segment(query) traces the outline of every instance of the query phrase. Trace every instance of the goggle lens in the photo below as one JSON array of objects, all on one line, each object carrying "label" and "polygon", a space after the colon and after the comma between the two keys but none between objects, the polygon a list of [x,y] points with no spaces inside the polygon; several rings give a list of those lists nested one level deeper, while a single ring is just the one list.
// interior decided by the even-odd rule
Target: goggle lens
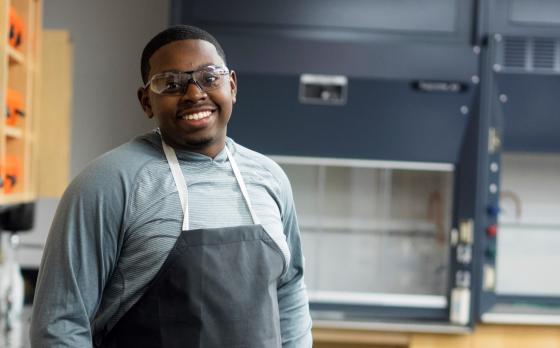
[{"label": "goggle lens", "polygon": [[154,75],[149,83],[150,88],[155,94],[172,95],[181,95],[186,92],[189,83],[193,82],[202,90],[206,92],[218,88],[225,79],[222,77],[229,74],[229,70],[224,67],[212,67],[207,67],[191,72],[170,72]]}]

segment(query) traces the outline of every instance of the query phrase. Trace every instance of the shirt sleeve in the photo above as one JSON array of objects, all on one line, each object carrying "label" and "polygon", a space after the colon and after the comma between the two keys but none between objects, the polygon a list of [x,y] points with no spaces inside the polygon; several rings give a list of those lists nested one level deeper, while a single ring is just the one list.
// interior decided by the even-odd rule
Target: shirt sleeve
[{"label": "shirt sleeve", "polygon": [[301,247],[300,233],[296,215],[290,183],[282,171],[283,179],[282,187],[284,195],[282,217],[284,230],[291,255],[289,267],[278,288],[278,295],[280,318],[282,341],[283,348],[306,348],[312,346],[312,338],[311,331],[312,323],[309,310],[307,291],[304,282],[304,260]]},{"label": "shirt sleeve", "polygon": [[102,292],[116,262],[120,241],[122,217],[124,213],[124,193],[122,181],[114,171],[100,169],[98,166],[89,167],[72,182],[59,203],[48,237],[41,262],[35,295],[30,330],[31,347],[92,347],[92,337],[90,324],[99,305]]}]

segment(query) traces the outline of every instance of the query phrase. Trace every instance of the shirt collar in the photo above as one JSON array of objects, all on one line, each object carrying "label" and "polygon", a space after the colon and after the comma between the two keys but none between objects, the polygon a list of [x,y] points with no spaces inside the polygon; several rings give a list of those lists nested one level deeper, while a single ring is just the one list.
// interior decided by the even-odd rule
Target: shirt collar
[{"label": "shirt collar", "polygon": [[[180,149],[174,149],[178,159],[183,161],[200,162],[210,162],[223,163],[228,162],[227,154],[224,147],[214,158],[196,152]],[[235,153],[235,145],[232,139],[226,136],[226,141],[225,143],[228,147],[233,156]],[[161,147],[161,136],[157,127],[154,131],[157,137],[157,142],[159,143],[159,147]]]}]

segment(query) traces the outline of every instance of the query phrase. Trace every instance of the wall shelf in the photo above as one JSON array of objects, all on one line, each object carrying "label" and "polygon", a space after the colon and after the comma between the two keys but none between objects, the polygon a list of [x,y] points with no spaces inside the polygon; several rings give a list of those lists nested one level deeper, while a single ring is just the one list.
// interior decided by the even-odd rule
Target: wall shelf
[{"label": "wall shelf", "polygon": [[13,64],[24,64],[26,59],[24,54],[13,48],[8,46],[7,49],[7,53],[9,60],[10,65]]},{"label": "wall shelf", "polygon": [[19,139],[23,138],[23,134],[24,134],[23,130],[21,128],[15,127],[6,126],[5,131],[4,131],[6,136],[9,138],[14,138]]},{"label": "wall shelf", "polygon": [[4,194],[1,199],[2,205],[11,205],[16,204],[33,201],[35,197],[34,196],[34,195],[28,192],[24,192],[22,193]]},{"label": "wall shelf", "polygon": [[[40,58],[41,25],[42,11],[40,0],[2,0],[0,8],[0,106],[2,114],[0,129],[0,175],[3,179],[4,186],[0,190],[0,206],[16,204],[34,200],[37,196],[36,187],[37,174],[35,157],[39,147],[33,140],[37,131],[38,115],[34,106],[37,99],[37,84],[39,71],[34,62]],[[8,35],[13,32],[20,39],[16,42],[15,38]],[[11,22],[14,18],[18,18],[19,22]]]}]

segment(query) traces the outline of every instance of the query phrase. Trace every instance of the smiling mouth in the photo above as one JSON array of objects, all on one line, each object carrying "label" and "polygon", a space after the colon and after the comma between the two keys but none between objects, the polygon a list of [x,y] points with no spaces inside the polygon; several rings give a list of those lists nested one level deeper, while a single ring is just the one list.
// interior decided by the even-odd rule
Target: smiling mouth
[{"label": "smiling mouth", "polygon": [[208,110],[206,111],[204,111],[188,114],[178,117],[181,119],[186,120],[200,120],[209,117],[212,113],[212,111]]}]

